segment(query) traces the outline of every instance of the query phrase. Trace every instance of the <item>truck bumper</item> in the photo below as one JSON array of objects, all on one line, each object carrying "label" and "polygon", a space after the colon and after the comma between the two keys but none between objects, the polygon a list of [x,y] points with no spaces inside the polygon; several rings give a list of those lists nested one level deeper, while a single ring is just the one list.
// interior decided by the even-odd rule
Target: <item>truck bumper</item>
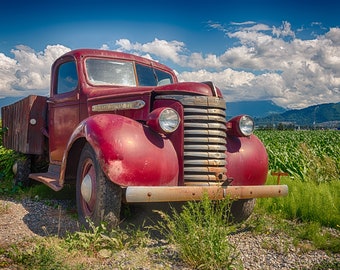
[{"label": "truck bumper", "polygon": [[282,197],[288,194],[288,185],[260,185],[258,186],[185,186],[130,186],[125,189],[125,201],[128,203],[153,202],[177,202],[184,201],[201,200],[206,193],[211,200],[220,200],[228,197],[231,199],[249,199],[254,198],[277,197]]}]

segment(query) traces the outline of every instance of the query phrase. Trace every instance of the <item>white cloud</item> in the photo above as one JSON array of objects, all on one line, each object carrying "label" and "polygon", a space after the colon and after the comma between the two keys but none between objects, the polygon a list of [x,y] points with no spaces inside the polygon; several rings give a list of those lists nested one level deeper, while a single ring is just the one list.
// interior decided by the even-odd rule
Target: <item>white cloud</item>
[{"label": "white cloud", "polygon": [[205,56],[202,55],[202,53],[193,53],[189,56],[182,56],[181,58],[182,62],[176,64],[182,64],[182,66],[185,66],[190,67],[196,69],[201,67],[210,68],[218,68],[223,67],[223,66],[220,60],[217,56],[213,54],[209,54]]},{"label": "white cloud", "polygon": [[340,46],[340,28],[336,27],[338,28],[330,28],[330,30],[325,34],[325,38],[329,40],[333,43],[334,46]]},{"label": "white cloud", "polygon": [[251,82],[255,77],[254,73],[242,71],[236,71],[229,68],[219,72],[210,72],[206,70],[200,70],[192,72],[183,72],[178,75],[180,81],[196,81],[200,82],[205,81],[213,81],[218,88],[223,89],[227,89],[231,91],[237,92],[240,87],[249,86]]},{"label": "white cloud", "polygon": [[[217,22],[208,22],[210,28],[223,33],[226,39],[232,39],[233,45],[226,46],[225,52],[219,54],[196,52],[191,52],[184,42],[173,40],[156,39],[145,43],[133,42],[124,38],[116,40],[114,49],[104,43],[100,49],[112,49],[132,53],[163,62],[176,67],[180,81],[204,81],[211,80],[221,89],[227,100],[272,99],[280,105],[292,108],[305,107],[319,103],[340,102],[340,28],[334,27],[310,39],[298,39],[299,30],[293,31],[289,22],[284,22],[279,26],[271,26],[248,21],[237,23],[233,22],[227,28]],[[7,96],[17,96],[33,92],[47,94],[49,86],[50,66],[55,59],[70,49],[60,45],[48,46],[43,52],[36,52],[29,47],[19,46],[12,50],[14,57],[12,58],[0,53],[0,97]]]},{"label": "white cloud", "polygon": [[49,93],[50,79],[50,74],[51,66],[55,59],[71,49],[61,45],[53,45],[47,46],[43,52],[36,52],[28,46],[19,45],[10,52],[14,55],[13,59],[0,53],[0,97],[13,96],[25,96],[31,94],[47,95]]},{"label": "white cloud", "polygon": [[[224,92],[227,99],[239,100],[269,98],[283,106],[293,108],[304,107],[319,103],[340,102],[340,28],[333,28],[314,39],[306,40],[297,39],[288,22],[284,22],[279,28],[272,27],[273,31],[266,31],[270,28],[262,25],[253,25],[249,28],[247,24],[243,28],[238,25],[236,31],[226,31],[227,37],[239,39],[240,44],[229,48],[221,55],[215,57],[213,62],[217,69],[226,68],[251,72],[255,76],[250,80],[245,80],[248,82],[235,87],[235,80],[225,75],[224,84],[220,78],[221,72],[217,70],[208,74]],[[193,81],[196,75],[202,81],[202,70],[198,73],[193,71],[191,76],[186,72],[184,78],[190,77]],[[211,66],[203,65],[204,61],[200,60],[201,68],[211,68]],[[234,76],[238,77],[242,74],[235,71]]]},{"label": "white cloud", "polygon": [[285,37],[289,36],[293,38],[295,37],[295,33],[291,30],[291,24],[289,22],[285,21],[284,21],[281,26],[277,28],[274,25],[272,32],[274,36],[279,37]]},{"label": "white cloud", "polygon": [[0,53],[0,98],[2,97],[11,96],[15,95],[14,91],[11,86],[11,83],[15,81],[16,80],[15,76],[16,68],[16,61],[6,56],[2,53]]},{"label": "white cloud", "polygon": [[241,26],[244,25],[252,25],[257,23],[254,21],[246,21],[244,22],[232,22],[229,24],[234,25],[240,26],[241,24]]},{"label": "white cloud", "polygon": [[224,31],[224,26],[221,24],[217,22],[209,21],[208,20],[207,25],[208,27],[212,29],[216,29],[219,30]]},{"label": "white cloud", "polygon": [[170,60],[177,64],[181,62],[181,53],[184,53],[185,43],[174,40],[172,41],[160,40],[156,38],[154,41],[148,43],[142,44],[137,42],[133,43],[126,39],[121,39],[116,41],[116,46],[118,46],[118,50],[123,51],[127,51],[141,53],[151,54],[163,60]]},{"label": "white cloud", "polygon": [[99,48],[102,50],[109,50],[109,45],[105,44],[104,44]]}]

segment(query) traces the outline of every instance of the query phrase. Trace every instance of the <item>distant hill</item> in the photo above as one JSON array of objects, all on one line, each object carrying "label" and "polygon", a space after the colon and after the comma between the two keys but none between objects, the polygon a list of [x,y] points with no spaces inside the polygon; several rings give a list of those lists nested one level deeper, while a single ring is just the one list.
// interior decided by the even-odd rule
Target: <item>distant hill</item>
[{"label": "distant hill", "polygon": [[255,119],[256,124],[262,126],[266,125],[282,123],[287,124],[292,124],[296,126],[329,126],[333,125],[336,127],[340,127],[340,101],[339,103],[335,103],[321,104],[308,107],[303,109],[295,110],[289,110],[285,112],[278,114],[272,114],[268,116],[264,117],[260,117]]},{"label": "distant hill", "polygon": [[286,109],[275,104],[273,101],[269,100],[263,100],[261,101],[246,101],[232,102],[228,102],[226,103],[227,107],[227,119],[229,119],[234,116],[236,116],[242,114],[247,114],[253,118],[260,117],[260,118],[265,117],[272,114],[282,113],[286,111]]}]

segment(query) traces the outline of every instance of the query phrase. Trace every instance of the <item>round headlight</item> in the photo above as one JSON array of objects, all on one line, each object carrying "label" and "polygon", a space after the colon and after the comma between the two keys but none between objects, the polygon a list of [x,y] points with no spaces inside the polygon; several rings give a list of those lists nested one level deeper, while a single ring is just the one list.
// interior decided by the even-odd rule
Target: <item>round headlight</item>
[{"label": "round headlight", "polygon": [[249,116],[248,115],[244,115],[240,118],[239,123],[239,128],[243,135],[245,136],[249,136],[253,133],[254,129],[254,123],[253,119]]},{"label": "round headlight", "polygon": [[170,133],[175,131],[178,127],[180,123],[180,118],[177,112],[174,110],[170,108],[166,108],[160,113],[159,118],[159,124],[162,130],[166,133]]}]

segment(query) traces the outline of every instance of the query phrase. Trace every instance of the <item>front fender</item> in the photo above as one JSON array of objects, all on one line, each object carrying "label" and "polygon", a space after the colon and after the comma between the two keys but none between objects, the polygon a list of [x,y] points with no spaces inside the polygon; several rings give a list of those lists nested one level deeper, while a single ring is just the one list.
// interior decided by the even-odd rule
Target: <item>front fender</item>
[{"label": "front fender", "polygon": [[247,137],[243,137],[227,136],[227,175],[229,179],[234,179],[230,184],[234,186],[255,185],[263,185],[266,181],[268,170],[268,156],[265,148],[261,141],[254,135]]},{"label": "front fender", "polygon": [[174,148],[170,140],[164,138],[147,127],[131,119],[122,116],[110,114],[100,114],[88,118],[81,122],[73,135],[71,141],[84,137],[89,144],[93,147],[103,171],[110,180],[115,183],[122,186],[173,186],[178,185],[178,159]]}]

